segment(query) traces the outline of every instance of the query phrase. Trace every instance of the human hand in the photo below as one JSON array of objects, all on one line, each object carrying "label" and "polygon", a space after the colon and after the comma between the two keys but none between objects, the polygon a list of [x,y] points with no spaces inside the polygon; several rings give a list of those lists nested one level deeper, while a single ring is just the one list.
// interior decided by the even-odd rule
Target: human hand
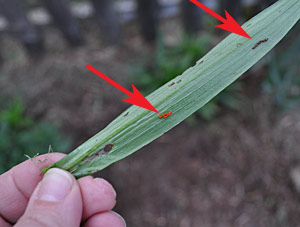
[{"label": "human hand", "polygon": [[[84,177],[77,180],[68,172],[57,168],[50,169],[44,176],[40,176],[41,171],[31,160],[27,160],[8,171],[0,176],[0,227],[10,227],[13,223],[17,227],[35,227],[39,226],[48,227],[79,227],[81,224],[85,227],[122,227],[127,226],[121,216],[111,211],[116,202],[116,193],[112,186],[106,181],[100,178],[93,178],[90,176]],[[43,168],[61,159],[65,155],[58,153],[53,153],[34,157],[34,161],[38,163],[39,167]]]}]

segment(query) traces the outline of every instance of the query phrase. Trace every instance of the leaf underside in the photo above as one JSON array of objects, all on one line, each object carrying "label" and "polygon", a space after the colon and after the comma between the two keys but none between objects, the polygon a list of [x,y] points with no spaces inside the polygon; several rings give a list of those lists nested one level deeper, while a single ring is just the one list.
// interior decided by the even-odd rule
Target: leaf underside
[{"label": "leaf underside", "polygon": [[[44,172],[53,167],[57,167],[70,171],[76,177],[82,177],[99,171],[112,164],[126,157],[154,140],[178,124],[203,106],[251,67],[272,49],[287,33],[296,23],[300,17],[300,0],[279,0],[273,5],[251,19],[242,26],[245,31],[252,37],[252,40],[233,34],[231,34],[215,47],[205,56],[198,61],[196,65],[185,71],[182,75],[178,76],[146,97],[149,102],[161,113],[159,114],[134,106],[130,107],[101,131],[77,148],[67,156],[61,160],[44,169]],[[113,144],[112,150],[106,154],[96,155],[108,144]],[[165,119],[159,119],[158,115],[172,111],[172,115]],[[259,41],[267,39],[269,40],[262,43],[254,49],[252,49]]]}]

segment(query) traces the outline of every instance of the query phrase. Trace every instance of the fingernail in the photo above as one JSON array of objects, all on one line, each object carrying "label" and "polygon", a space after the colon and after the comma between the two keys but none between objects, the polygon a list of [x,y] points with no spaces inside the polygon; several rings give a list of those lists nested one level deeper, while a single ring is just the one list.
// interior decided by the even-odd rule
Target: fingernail
[{"label": "fingernail", "polygon": [[119,216],[119,218],[123,221],[124,225],[124,227],[128,226],[127,225],[125,219],[119,214],[114,211],[110,211],[110,212],[115,214],[115,215]]},{"label": "fingernail", "polygon": [[68,194],[71,190],[73,182],[73,178],[65,171],[57,168],[53,168],[46,172],[46,173],[40,184],[38,194],[38,196],[37,196],[39,200],[48,201],[60,201],[64,199]]}]

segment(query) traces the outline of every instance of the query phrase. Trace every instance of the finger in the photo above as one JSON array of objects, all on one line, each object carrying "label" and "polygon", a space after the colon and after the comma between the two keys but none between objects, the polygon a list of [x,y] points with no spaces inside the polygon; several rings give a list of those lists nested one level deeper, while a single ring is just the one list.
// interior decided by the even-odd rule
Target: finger
[{"label": "finger", "polygon": [[108,212],[97,214],[88,219],[86,223],[82,226],[87,227],[108,227],[106,226],[113,227],[126,227],[126,223],[124,219],[118,214],[114,212],[110,211],[112,212]]},{"label": "finger", "polygon": [[0,217],[0,226],[3,227],[10,227],[12,226]]},{"label": "finger", "polygon": [[58,226],[71,227],[79,226],[81,221],[82,207],[81,192],[78,184],[74,177],[69,172],[56,168],[51,168],[45,175],[43,179],[35,189],[31,197],[25,212],[15,226],[18,227],[24,226],[37,227],[39,226],[48,227]]},{"label": "finger", "polygon": [[[64,154],[56,153],[50,153],[52,154],[47,154],[36,157],[32,160],[28,160],[16,166],[4,174],[0,175],[0,215],[6,220],[12,223],[16,222],[24,212],[27,205],[29,199],[31,195],[38,183],[42,178],[41,173],[41,169],[57,161],[65,156]],[[39,166],[38,168],[34,163],[35,161]]]},{"label": "finger", "polygon": [[90,176],[86,177],[85,177],[78,180],[80,187],[82,195],[83,203],[83,220],[85,220],[90,217],[98,213],[111,210],[115,205],[116,203],[116,193],[111,184],[106,181],[106,180],[99,178],[95,178],[95,179]]}]

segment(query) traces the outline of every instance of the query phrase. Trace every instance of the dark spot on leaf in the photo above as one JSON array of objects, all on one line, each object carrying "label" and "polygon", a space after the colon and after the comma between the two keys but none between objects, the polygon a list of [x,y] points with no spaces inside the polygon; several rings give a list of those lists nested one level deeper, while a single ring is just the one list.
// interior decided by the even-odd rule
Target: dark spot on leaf
[{"label": "dark spot on leaf", "polygon": [[111,151],[113,146],[115,145],[113,144],[106,144],[101,150],[86,158],[84,161],[88,162],[96,158],[96,157],[104,155]]},{"label": "dark spot on leaf", "polygon": [[113,144],[106,144],[103,150],[106,154],[107,153],[111,151],[113,146],[115,145]]},{"label": "dark spot on leaf", "polygon": [[179,80],[175,83],[179,83],[183,80]]},{"label": "dark spot on leaf", "polygon": [[169,85],[167,86],[170,87],[174,85],[176,83],[174,82],[173,82]]},{"label": "dark spot on leaf", "polygon": [[124,117],[128,115],[129,113],[128,111],[124,116]]}]

